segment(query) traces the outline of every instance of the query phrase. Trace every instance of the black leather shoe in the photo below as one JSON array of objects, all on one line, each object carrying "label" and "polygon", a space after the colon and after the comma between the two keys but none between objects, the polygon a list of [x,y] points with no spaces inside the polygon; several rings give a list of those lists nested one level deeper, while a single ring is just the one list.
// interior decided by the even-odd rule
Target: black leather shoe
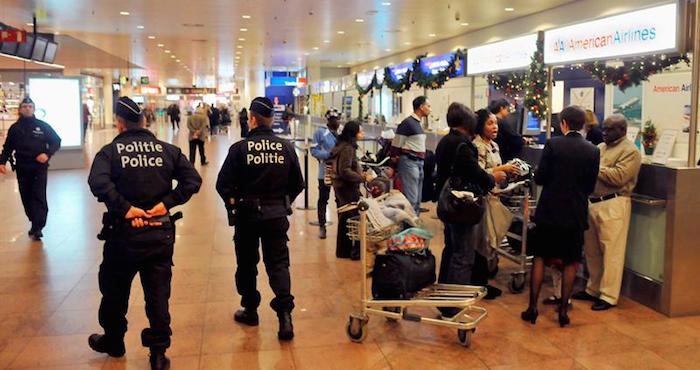
[{"label": "black leather shoe", "polygon": [[565,328],[563,327],[570,325],[570,319],[568,316],[568,314],[565,314],[559,313],[558,318],[559,324],[561,328]]},{"label": "black leather shoe", "polygon": [[613,305],[601,299],[597,299],[594,303],[591,308],[594,311],[603,311],[615,307],[615,305]]},{"label": "black leather shoe", "polygon": [[150,357],[149,360],[152,370],[166,370],[170,369],[170,360],[165,354],[165,350],[155,349],[151,349]]},{"label": "black leather shoe", "polygon": [[125,347],[123,339],[115,340],[111,340],[104,335],[97,334],[93,334],[89,336],[88,341],[89,347],[93,350],[100,353],[105,353],[112,357],[120,357],[124,356],[125,352]]},{"label": "black leather shoe", "polygon": [[493,286],[489,285],[486,286],[487,289],[487,293],[484,299],[489,300],[493,300],[502,295],[502,290]]},{"label": "black leather shoe", "polygon": [[293,339],[294,335],[293,328],[291,313],[288,312],[278,313],[279,323],[278,339],[286,341]]},{"label": "black leather shoe", "polygon": [[246,325],[253,326],[259,326],[259,316],[255,310],[249,310],[244,308],[239,310],[235,312],[234,316],[234,320],[237,322],[242,323]]},{"label": "black leather shoe", "polygon": [[521,312],[521,320],[525,321],[529,321],[531,324],[535,325],[538,317],[538,311],[533,308],[529,308],[525,311]]},{"label": "black leather shoe", "polygon": [[325,226],[321,226],[320,228],[319,237],[321,239],[326,239],[327,237],[327,231]]},{"label": "black leather shoe", "polygon": [[588,301],[595,302],[599,299],[598,298],[591,295],[585,291],[581,291],[572,295],[572,298],[578,300],[583,300]]}]

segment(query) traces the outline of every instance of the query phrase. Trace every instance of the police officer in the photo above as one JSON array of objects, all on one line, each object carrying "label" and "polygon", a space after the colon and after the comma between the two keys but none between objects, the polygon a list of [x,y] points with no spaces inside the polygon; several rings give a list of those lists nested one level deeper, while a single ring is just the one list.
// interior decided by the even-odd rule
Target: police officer
[{"label": "police officer", "polygon": [[[103,217],[103,229],[98,237],[105,241],[103,260],[99,270],[99,285],[102,297],[98,315],[100,324],[104,329],[104,335],[94,334],[89,337],[89,346],[94,350],[115,357],[121,357],[125,354],[124,337],[127,327],[126,315],[132,279],[139,273],[144,293],[146,313],[151,327],[141,331],[142,345],[150,348],[150,361],[152,369],[168,369],[171,363],[164,353],[170,345],[171,330],[168,302],[171,290],[172,260],[175,237],[174,221],[179,213],[170,215],[172,208],[185,203],[200,189],[202,179],[178,147],[158,140],[154,134],[144,128],[144,116],[139,106],[126,96],[118,100],[116,108],[118,136],[98,152],[94,160],[88,180],[91,190],[100,202],[106,203],[107,211]],[[177,180],[177,186],[173,189],[172,180]]]},{"label": "police officer", "polygon": [[243,308],[237,311],[234,316],[235,321],[252,326],[258,325],[259,321],[257,311],[261,298],[256,286],[257,266],[260,259],[258,244],[262,243],[262,254],[271,287],[275,295],[270,305],[277,313],[279,320],[278,339],[290,340],[294,337],[291,315],[294,306],[290,283],[288,237],[289,222],[287,216],[291,214],[291,202],[300,194],[304,187],[299,161],[292,144],[276,136],[271,129],[273,112],[273,104],[268,98],[258,97],[253,100],[250,106],[250,132],[248,137],[232,145],[219,173],[216,187],[225,204],[230,217],[229,224],[236,227],[234,239],[237,264],[235,279],[238,292],[242,297],[241,304]]},{"label": "police officer", "polygon": [[[46,224],[48,209],[46,194],[49,160],[60,148],[61,139],[48,123],[38,119],[34,116],[35,104],[28,96],[21,101],[19,109],[20,117],[9,129],[0,159],[0,174],[7,173],[6,164],[9,159],[13,168],[17,173],[17,177],[21,199],[27,216],[32,225],[28,235],[35,240],[39,240],[43,237],[42,230]],[[11,161],[13,153],[17,163]]]}]

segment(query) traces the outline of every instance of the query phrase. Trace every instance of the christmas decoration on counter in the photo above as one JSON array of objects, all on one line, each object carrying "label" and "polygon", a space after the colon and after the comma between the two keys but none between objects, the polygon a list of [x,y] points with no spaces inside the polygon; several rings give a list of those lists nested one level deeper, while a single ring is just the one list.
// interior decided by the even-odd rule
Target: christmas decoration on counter
[{"label": "christmas decoration on counter", "polygon": [[384,72],[384,80],[383,84],[393,92],[399,94],[405,91],[409,90],[412,84],[412,72],[410,69],[406,71],[402,78],[397,80],[392,72],[390,67],[385,67]]},{"label": "christmas decoration on counter", "polygon": [[690,66],[690,60],[686,54],[674,56],[668,56],[664,54],[637,58],[633,60],[623,62],[622,66],[616,67],[606,66],[605,62],[596,61],[578,66],[580,68],[588,72],[595,78],[606,84],[611,84],[615,85],[623,92],[628,88],[632,86],[638,86],[642,82],[648,80],[649,76],[669,70],[672,67],[682,62]]},{"label": "christmas decoration on counter", "polygon": [[544,46],[542,40],[537,40],[537,48],[531,59],[531,63],[526,74],[524,86],[524,105],[533,115],[541,119],[546,119],[548,109],[547,98],[549,93],[547,89],[548,73],[544,63],[544,57],[543,50]]},{"label": "christmas decoration on counter", "polygon": [[656,144],[658,140],[658,136],[657,131],[655,126],[651,120],[647,120],[644,124],[642,132],[642,142],[644,149],[645,155],[652,155],[654,151]]},{"label": "christmas decoration on counter", "polygon": [[412,69],[413,81],[415,81],[418,86],[433,90],[441,88],[450,78],[456,71],[458,67],[458,63],[464,63],[464,54],[462,50],[458,50],[453,53],[448,66],[443,70],[435,74],[425,73],[421,67],[421,60],[427,56],[425,55],[421,55],[415,58]]}]

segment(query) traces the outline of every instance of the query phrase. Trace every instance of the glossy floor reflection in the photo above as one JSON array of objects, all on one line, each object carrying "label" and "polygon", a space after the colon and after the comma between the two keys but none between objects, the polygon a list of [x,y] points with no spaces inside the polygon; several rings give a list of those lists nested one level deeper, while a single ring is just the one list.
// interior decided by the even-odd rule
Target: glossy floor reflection
[{"label": "glossy floor reflection", "polygon": [[[496,301],[485,303],[489,316],[479,327],[469,350],[458,345],[455,331],[410,322],[390,323],[375,317],[370,320],[368,337],[363,344],[350,343],[343,332],[348,314],[357,307],[360,271],[358,263],[334,258],[336,224],[330,227],[327,241],[317,239],[317,229],[307,224],[316,219],[315,212],[295,211],[290,228],[293,288],[296,297],[295,326],[297,337],[290,343],[280,343],[276,337],[276,316],[265,303],[260,310],[262,323],[258,328],[240,327],[231,318],[240,301],[233,284],[235,261],[232,245],[232,229],[226,226],[225,214],[214,188],[217,173],[231,142],[238,136],[217,135],[207,146],[210,165],[199,169],[204,179],[203,189],[183,209],[185,216],[178,224],[171,310],[174,334],[170,351],[173,369],[653,369],[699,368],[700,317],[669,319],[625,298],[618,308],[600,313],[591,312],[585,303],[576,303],[571,315],[572,327],[558,329],[554,310],[540,306],[541,315],[536,326],[520,322],[519,314],[526,304],[526,296],[507,294]],[[96,280],[102,247],[95,237],[103,208],[87,190],[87,169],[49,172],[49,218],[43,243],[31,242],[26,235],[29,226],[22,211],[14,175],[0,177],[0,206],[3,220],[0,230],[0,369],[148,369],[147,350],[141,347],[139,333],[146,322],[142,291],[137,280],[132,287],[126,357],[111,360],[88,349],[87,335],[100,331],[96,317],[100,297]],[[90,157],[115,134],[112,130],[90,132],[87,152]],[[174,140],[186,149],[186,131],[173,135],[168,126],[160,124],[153,128],[163,140]],[[436,256],[440,253],[442,241],[441,224],[427,215],[423,216],[436,237],[432,244]],[[271,295],[263,268],[259,279],[264,302],[269,302]],[[510,267],[503,264],[497,285],[506,290]],[[315,162],[311,161],[311,199],[316,200]]]}]

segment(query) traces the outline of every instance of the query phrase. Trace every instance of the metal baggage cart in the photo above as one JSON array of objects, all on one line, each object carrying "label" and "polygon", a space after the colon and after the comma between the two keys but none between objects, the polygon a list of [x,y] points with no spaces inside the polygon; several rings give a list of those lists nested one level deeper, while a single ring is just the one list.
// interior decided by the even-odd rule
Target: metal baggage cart
[{"label": "metal baggage cart", "polygon": [[511,238],[520,242],[520,248],[517,252],[508,247],[508,242],[505,240],[495,249],[498,254],[514,262],[518,265],[518,269],[511,273],[511,277],[508,286],[510,292],[516,294],[521,293],[525,287],[527,270],[532,264],[533,257],[527,255],[528,229],[533,225],[530,221],[530,217],[536,206],[536,201],[532,199],[530,189],[531,181],[527,180],[513,184],[498,194],[504,204],[514,215],[514,219],[521,220],[523,226],[519,234],[509,231],[506,235]]},{"label": "metal baggage cart", "polygon": [[[367,203],[361,200],[356,206],[359,211],[359,215],[350,219],[348,223],[348,234],[351,239],[360,242],[361,260],[362,269],[360,299],[361,307],[359,313],[350,314],[346,327],[346,333],[352,342],[362,342],[368,333],[366,327],[370,315],[381,316],[391,321],[406,320],[457,329],[458,342],[467,348],[470,344],[472,335],[475,331],[477,326],[487,315],[486,309],[474,305],[486,295],[486,287],[448,284],[433,284],[416,293],[413,298],[405,300],[399,299],[389,300],[375,299],[367,292],[367,273],[368,243],[383,241],[399,231],[398,225],[392,225],[382,229],[373,229],[367,219],[366,211],[370,208]],[[438,318],[422,316],[408,310],[420,307],[425,308],[452,307],[460,310],[456,315],[450,318]],[[385,195],[374,199],[381,203],[386,197]]]}]

